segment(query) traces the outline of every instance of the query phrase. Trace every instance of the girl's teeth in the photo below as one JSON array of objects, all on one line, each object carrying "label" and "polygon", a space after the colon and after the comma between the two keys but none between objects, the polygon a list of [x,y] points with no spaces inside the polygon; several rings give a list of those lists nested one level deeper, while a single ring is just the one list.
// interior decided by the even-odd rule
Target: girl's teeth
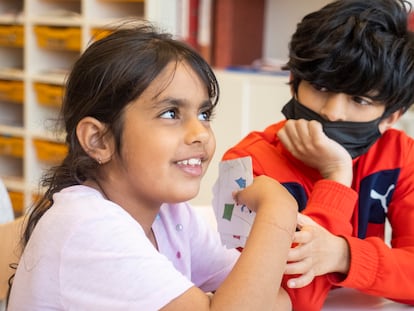
[{"label": "girl's teeth", "polygon": [[191,159],[187,160],[179,161],[178,164],[187,165],[191,165],[196,166],[194,165],[199,165],[201,164],[201,160],[199,159]]}]

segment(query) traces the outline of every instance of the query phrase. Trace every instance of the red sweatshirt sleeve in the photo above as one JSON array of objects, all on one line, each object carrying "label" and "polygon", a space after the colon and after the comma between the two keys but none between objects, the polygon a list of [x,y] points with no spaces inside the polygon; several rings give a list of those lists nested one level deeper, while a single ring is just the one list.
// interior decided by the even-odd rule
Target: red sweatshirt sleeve
[{"label": "red sweatshirt sleeve", "polygon": [[361,291],[372,295],[384,297],[407,304],[414,305],[414,163],[410,162],[401,172],[392,201],[388,208],[388,216],[392,229],[391,247],[384,243],[383,239],[376,237],[368,237],[363,240],[352,236],[345,236],[350,247],[351,257],[351,263],[349,272],[346,278],[342,280],[331,279],[334,285],[356,288]]},{"label": "red sweatshirt sleeve", "polygon": [[353,230],[352,218],[355,206],[358,196],[354,190],[339,183],[328,180],[320,180],[317,181],[309,198],[308,203],[303,213],[304,214],[310,216],[315,221],[335,235],[351,235]]}]

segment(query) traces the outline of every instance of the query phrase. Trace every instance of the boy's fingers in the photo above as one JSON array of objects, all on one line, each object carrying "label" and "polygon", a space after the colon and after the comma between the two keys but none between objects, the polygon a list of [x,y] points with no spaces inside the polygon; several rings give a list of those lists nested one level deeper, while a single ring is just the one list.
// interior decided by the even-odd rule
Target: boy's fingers
[{"label": "boy's fingers", "polygon": [[301,288],[306,286],[310,284],[314,278],[314,274],[310,271],[296,278],[291,278],[293,279],[288,280],[287,285],[289,288]]},{"label": "boy's fingers", "polygon": [[311,225],[315,225],[318,224],[314,221],[308,216],[301,214],[303,213],[298,213],[297,220],[297,222],[299,226]]},{"label": "boy's fingers", "polygon": [[294,234],[293,242],[299,244],[304,244],[310,242],[312,239],[312,234],[310,231],[304,230],[302,231],[296,231]]}]

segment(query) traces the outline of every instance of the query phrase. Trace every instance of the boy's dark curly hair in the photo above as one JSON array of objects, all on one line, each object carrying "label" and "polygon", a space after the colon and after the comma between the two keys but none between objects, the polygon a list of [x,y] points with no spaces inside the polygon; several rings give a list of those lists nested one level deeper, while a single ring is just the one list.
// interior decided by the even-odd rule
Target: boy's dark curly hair
[{"label": "boy's dark curly hair", "polygon": [[412,5],[404,0],[340,0],[331,3],[317,11],[306,15],[298,25],[289,45],[289,60],[285,68],[291,71],[293,78],[291,82],[296,92],[302,79],[333,92],[340,92],[352,95],[367,96],[384,103],[386,108],[385,116],[400,109],[407,110],[414,101],[414,34],[407,29],[407,17]]}]

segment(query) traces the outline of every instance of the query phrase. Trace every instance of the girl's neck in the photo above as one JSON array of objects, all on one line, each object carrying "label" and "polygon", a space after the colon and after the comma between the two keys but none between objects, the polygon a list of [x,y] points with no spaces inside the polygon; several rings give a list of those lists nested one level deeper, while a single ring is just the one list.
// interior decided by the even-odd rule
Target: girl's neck
[{"label": "girl's neck", "polygon": [[145,234],[150,241],[157,250],[158,248],[156,238],[153,230],[152,225],[160,209],[150,209],[140,208],[124,202],[120,202],[117,200],[112,198],[113,196],[109,193],[105,189],[98,181],[92,180],[86,180],[83,185],[93,188],[101,193],[104,198],[108,200],[117,204],[126,211],[140,224],[143,229]]}]

